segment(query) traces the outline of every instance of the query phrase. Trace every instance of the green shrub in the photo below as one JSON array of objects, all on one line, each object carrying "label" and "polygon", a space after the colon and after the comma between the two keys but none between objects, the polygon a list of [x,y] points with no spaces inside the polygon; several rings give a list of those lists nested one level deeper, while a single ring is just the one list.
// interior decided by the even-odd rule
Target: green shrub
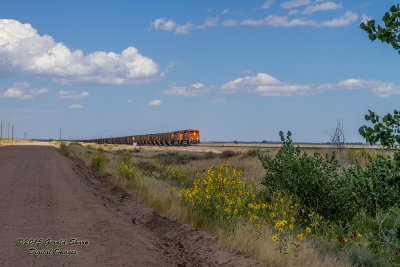
[{"label": "green shrub", "polygon": [[72,142],[68,145],[71,145],[82,146],[82,144],[77,142]]},{"label": "green shrub", "polygon": [[107,158],[104,152],[105,151],[100,151],[95,154],[91,155],[90,162],[91,166],[97,170],[103,169],[107,162]]},{"label": "green shrub", "polygon": [[258,149],[250,149],[252,150],[248,150],[246,154],[246,155],[250,157],[254,157],[258,155],[260,152]]},{"label": "green shrub", "polygon": [[224,150],[220,155],[221,158],[229,158],[234,156],[237,154],[233,151],[229,150]]},{"label": "green shrub", "polygon": [[324,158],[316,152],[313,156],[309,156],[305,153],[301,154],[299,147],[294,147],[290,138],[291,134],[289,130],[286,140],[282,132],[279,133],[283,144],[276,156],[264,155],[259,154],[259,158],[266,172],[262,182],[266,189],[269,193],[277,190],[295,195],[300,198],[305,206],[322,214],[324,217],[339,220],[348,219],[352,213],[349,201],[349,196],[342,179],[339,179],[339,165],[334,153],[330,158],[327,154]]},{"label": "green shrub", "polygon": [[368,155],[368,161],[364,169],[356,160],[356,163],[342,172],[345,180],[349,181],[348,185],[354,196],[354,201],[358,207],[365,209],[370,216],[374,216],[377,209],[381,209],[386,210],[400,201],[400,169],[397,165],[389,156],[378,155],[374,158]]},{"label": "green shrub", "polygon": [[145,179],[142,174],[142,170],[133,165],[132,156],[129,154],[124,154],[121,158],[119,163],[116,168],[117,173],[123,178],[130,182],[131,185],[133,189],[138,190],[142,192],[146,192],[147,186]]},{"label": "green shrub", "polygon": [[386,261],[382,258],[378,257],[380,256],[375,255],[368,250],[360,248],[354,247],[350,247],[346,250],[347,258],[353,266],[366,267],[389,267],[392,265]]},{"label": "green shrub", "polygon": [[60,150],[65,152],[66,150],[67,152],[67,145],[63,142],[61,142],[60,145]]},{"label": "green shrub", "polygon": [[213,152],[206,152],[208,153],[204,154],[204,158],[207,159],[212,159],[217,157],[217,154]]},{"label": "green shrub", "polygon": [[290,138],[292,133],[288,132],[286,139],[281,131],[280,135],[283,145],[275,157],[268,155],[258,155],[267,173],[261,182],[269,192],[278,190],[295,195],[300,198],[305,205],[333,221],[340,221],[349,222],[361,209],[365,209],[369,215],[373,216],[378,208],[385,210],[391,207],[400,200],[400,170],[396,163],[389,158],[379,155],[374,158],[370,157],[364,169],[358,162],[347,169],[341,169],[335,155],[323,157],[317,153],[310,157],[305,153],[301,154],[299,147],[294,147]]},{"label": "green shrub", "polygon": [[152,176],[152,174],[158,170],[158,168],[153,162],[149,161],[139,161],[134,164],[134,166],[142,170],[144,174],[148,176]]}]

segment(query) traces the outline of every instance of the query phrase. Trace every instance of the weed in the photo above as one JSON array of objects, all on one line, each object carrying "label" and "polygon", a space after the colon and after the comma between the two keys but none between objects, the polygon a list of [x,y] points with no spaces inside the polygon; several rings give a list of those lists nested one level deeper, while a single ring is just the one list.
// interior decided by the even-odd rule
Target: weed
[{"label": "weed", "polygon": [[98,150],[100,151],[95,154],[92,154],[90,158],[90,162],[91,166],[97,170],[101,170],[106,164],[107,162],[107,158],[104,152],[104,150],[102,151]]}]

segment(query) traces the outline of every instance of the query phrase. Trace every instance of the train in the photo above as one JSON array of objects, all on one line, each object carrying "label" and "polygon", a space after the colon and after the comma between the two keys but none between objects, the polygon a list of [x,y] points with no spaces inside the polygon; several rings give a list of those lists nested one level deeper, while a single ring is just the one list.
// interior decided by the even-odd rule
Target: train
[{"label": "train", "polygon": [[85,140],[75,140],[81,142],[103,144],[122,144],[131,145],[135,144],[140,146],[144,145],[171,146],[184,146],[196,144],[200,144],[200,134],[198,129],[189,129],[185,130],[179,130],[165,133],[149,134],[130,136],[116,137],[104,138]]}]

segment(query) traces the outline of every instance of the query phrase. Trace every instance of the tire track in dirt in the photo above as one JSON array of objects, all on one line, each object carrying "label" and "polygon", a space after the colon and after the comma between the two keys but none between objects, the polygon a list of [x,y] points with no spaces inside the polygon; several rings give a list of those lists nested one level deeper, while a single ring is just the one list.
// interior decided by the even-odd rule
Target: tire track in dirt
[{"label": "tire track in dirt", "polygon": [[[199,229],[194,229],[177,221],[161,216],[122,190],[113,188],[107,179],[102,177],[91,169],[86,167],[80,162],[68,159],[51,146],[39,146],[25,145],[0,147],[0,266],[258,266],[256,262],[242,255],[230,253],[219,247],[211,235]],[[62,250],[77,250],[78,255],[54,255],[54,250],[57,245],[46,247],[53,249],[53,255],[29,256],[27,251],[31,246],[17,246],[16,239],[21,238],[39,238],[57,240],[76,238],[90,242],[87,246],[57,246]],[[35,248],[42,249],[41,245]]]}]

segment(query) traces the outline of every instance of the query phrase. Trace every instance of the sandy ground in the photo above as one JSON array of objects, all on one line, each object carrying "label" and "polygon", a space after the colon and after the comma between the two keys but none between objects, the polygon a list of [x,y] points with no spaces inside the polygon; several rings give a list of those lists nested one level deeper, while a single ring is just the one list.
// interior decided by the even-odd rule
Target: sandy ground
[{"label": "sandy ground", "polygon": [[163,217],[122,191],[111,188],[111,184],[92,170],[85,167],[82,163],[68,159],[54,147],[43,143],[0,147],[0,266],[257,266],[254,261],[241,255],[229,253],[218,246],[216,242],[210,234],[168,218]]}]

